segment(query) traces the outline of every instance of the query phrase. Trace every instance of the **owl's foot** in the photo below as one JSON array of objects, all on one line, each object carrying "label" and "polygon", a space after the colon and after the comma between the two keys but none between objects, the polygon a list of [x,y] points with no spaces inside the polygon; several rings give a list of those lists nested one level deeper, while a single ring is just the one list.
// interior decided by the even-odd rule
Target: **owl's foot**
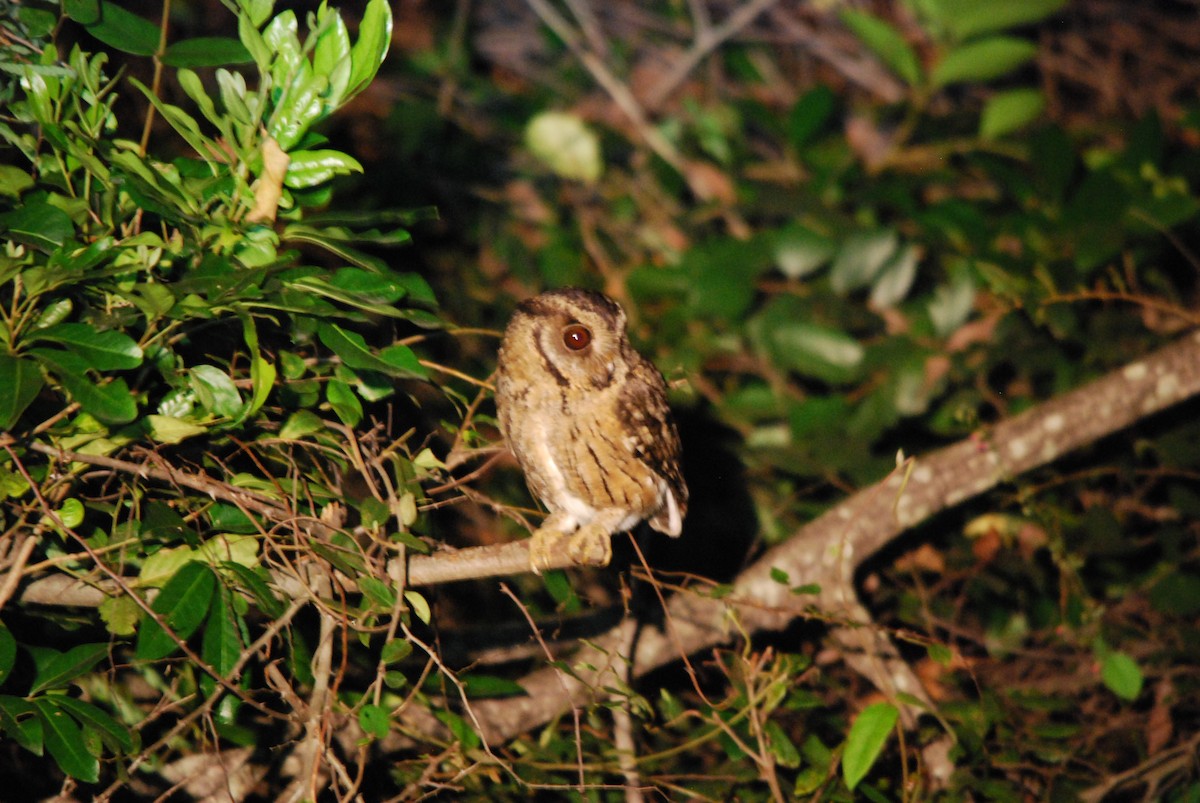
[{"label": "owl's foot", "polygon": [[562,532],[557,522],[548,521],[530,536],[530,568],[535,574],[552,567],[552,559],[564,546],[568,556],[574,564],[582,566],[607,566],[612,558],[611,535],[606,527],[595,523],[587,525],[570,534]]},{"label": "owl's foot", "polygon": [[540,575],[543,569],[551,568],[551,559],[567,536],[559,528],[543,525],[531,535],[529,548],[530,562],[530,568],[536,574]]},{"label": "owl's foot", "polygon": [[610,562],[612,557],[611,534],[609,530],[600,525],[594,523],[582,527],[569,537],[567,548],[572,561],[579,565],[600,566],[607,566]]}]

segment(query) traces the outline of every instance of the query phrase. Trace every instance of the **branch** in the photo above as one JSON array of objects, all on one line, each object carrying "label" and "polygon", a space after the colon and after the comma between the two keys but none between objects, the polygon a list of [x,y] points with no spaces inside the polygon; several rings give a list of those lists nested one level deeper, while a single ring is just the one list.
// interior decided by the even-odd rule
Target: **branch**
[{"label": "branch", "polygon": [[[728,613],[736,613],[743,633],[782,629],[795,618],[812,614],[813,608],[844,623],[831,634],[849,652],[846,661],[888,692],[903,691],[926,698],[911,670],[901,663],[886,634],[874,626],[854,594],[853,571],[875,552],[904,532],[934,515],[1192,397],[1200,395],[1200,334],[1193,334],[1096,380],[995,426],[987,439],[970,438],[919,459],[906,482],[900,471],[858,493],[800,529],[792,538],[768,551],[736,579],[732,594],[717,600],[690,592],[672,597],[667,605],[665,631],[646,627],[638,638],[634,669],[639,676],[680,658],[729,641]],[[489,741],[504,741],[548,721],[572,707],[590,703],[617,681],[611,659],[626,642],[636,623],[628,619],[609,632],[588,642],[570,660],[579,673],[565,682],[554,667],[536,670],[520,681],[528,696],[475,702],[472,707]],[[404,726],[418,733],[435,733],[440,727],[429,714],[410,707],[399,715]],[[822,590],[814,597],[792,595],[788,585],[772,579],[772,568],[786,572],[793,583],[818,583]],[[405,743],[397,736],[389,745],[399,748]]]}]

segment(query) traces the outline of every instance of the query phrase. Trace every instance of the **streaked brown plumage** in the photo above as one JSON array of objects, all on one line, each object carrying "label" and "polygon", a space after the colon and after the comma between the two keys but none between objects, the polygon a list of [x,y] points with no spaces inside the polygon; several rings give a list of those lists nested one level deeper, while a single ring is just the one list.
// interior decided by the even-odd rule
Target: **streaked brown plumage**
[{"label": "streaked brown plumage", "polygon": [[519,305],[508,326],[500,348],[496,400],[500,424],[533,492],[551,512],[531,543],[531,563],[535,571],[545,565],[547,557],[563,542],[576,563],[606,565],[611,557],[610,536],[646,520],[658,531],[678,537],[686,510],[688,492],[680,471],[680,441],[666,401],[666,384],[656,368],[632,347],[625,332],[626,314],[616,302],[598,293],[570,288],[546,292]]}]

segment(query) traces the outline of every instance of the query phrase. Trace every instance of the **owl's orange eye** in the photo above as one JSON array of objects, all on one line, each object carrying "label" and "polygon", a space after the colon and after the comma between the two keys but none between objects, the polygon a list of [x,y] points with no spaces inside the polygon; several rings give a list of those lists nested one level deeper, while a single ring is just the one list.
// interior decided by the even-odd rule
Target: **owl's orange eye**
[{"label": "owl's orange eye", "polygon": [[566,326],[563,330],[563,340],[564,344],[569,350],[576,351],[580,351],[587,347],[592,341],[592,333],[587,327],[581,324],[576,323]]}]

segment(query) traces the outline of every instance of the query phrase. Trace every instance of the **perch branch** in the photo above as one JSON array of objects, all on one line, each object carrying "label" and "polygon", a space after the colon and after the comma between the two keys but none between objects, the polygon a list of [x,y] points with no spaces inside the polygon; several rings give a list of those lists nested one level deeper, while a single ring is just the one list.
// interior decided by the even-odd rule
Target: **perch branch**
[{"label": "perch branch", "polygon": [[[869,556],[908,529],[945,510],[1185,400],[1200,395],[1200,336],[1197,332],[1087,384],[995,425],[987,439],[970,438],[920,458],[907,480],[900,472],[854,495],[799,530],[792,538],[768,551],[737,578],[731,594],[719,600],[687,592],[670,598],[666,613],[672,624],[665,632],[646,627],[639,638],[633,667],[639,676],[689,654],[727,642],[733,635],[726,626],[728,612],[735,611],[745,632],[781,629],[794,619],[818,611],[846,625],[834,628],[833,636],[847,651],[847,662],[887,692],[904,691],[924,699],[924,693],[882,629],[870,625],[868,613],[857,600],[852,582],[853,571]],[[608,659],[626,643],[633,621],[626,621],[581,648],[571,659],[574,667],[601,666],[595,673],[581,672],[565,688],[555,668],[537,669],[520,681],[528,696],[475,702],[474,711],[489,740],[503,741],[546,722],[574,706],[586,704],[618,680]],[[798,596],[772,577],[772,568],[785,571],[794,583],[816,583],[822,588],[817,595]],[[417,733],[431,720],[404,711],[400,717]]]}]

